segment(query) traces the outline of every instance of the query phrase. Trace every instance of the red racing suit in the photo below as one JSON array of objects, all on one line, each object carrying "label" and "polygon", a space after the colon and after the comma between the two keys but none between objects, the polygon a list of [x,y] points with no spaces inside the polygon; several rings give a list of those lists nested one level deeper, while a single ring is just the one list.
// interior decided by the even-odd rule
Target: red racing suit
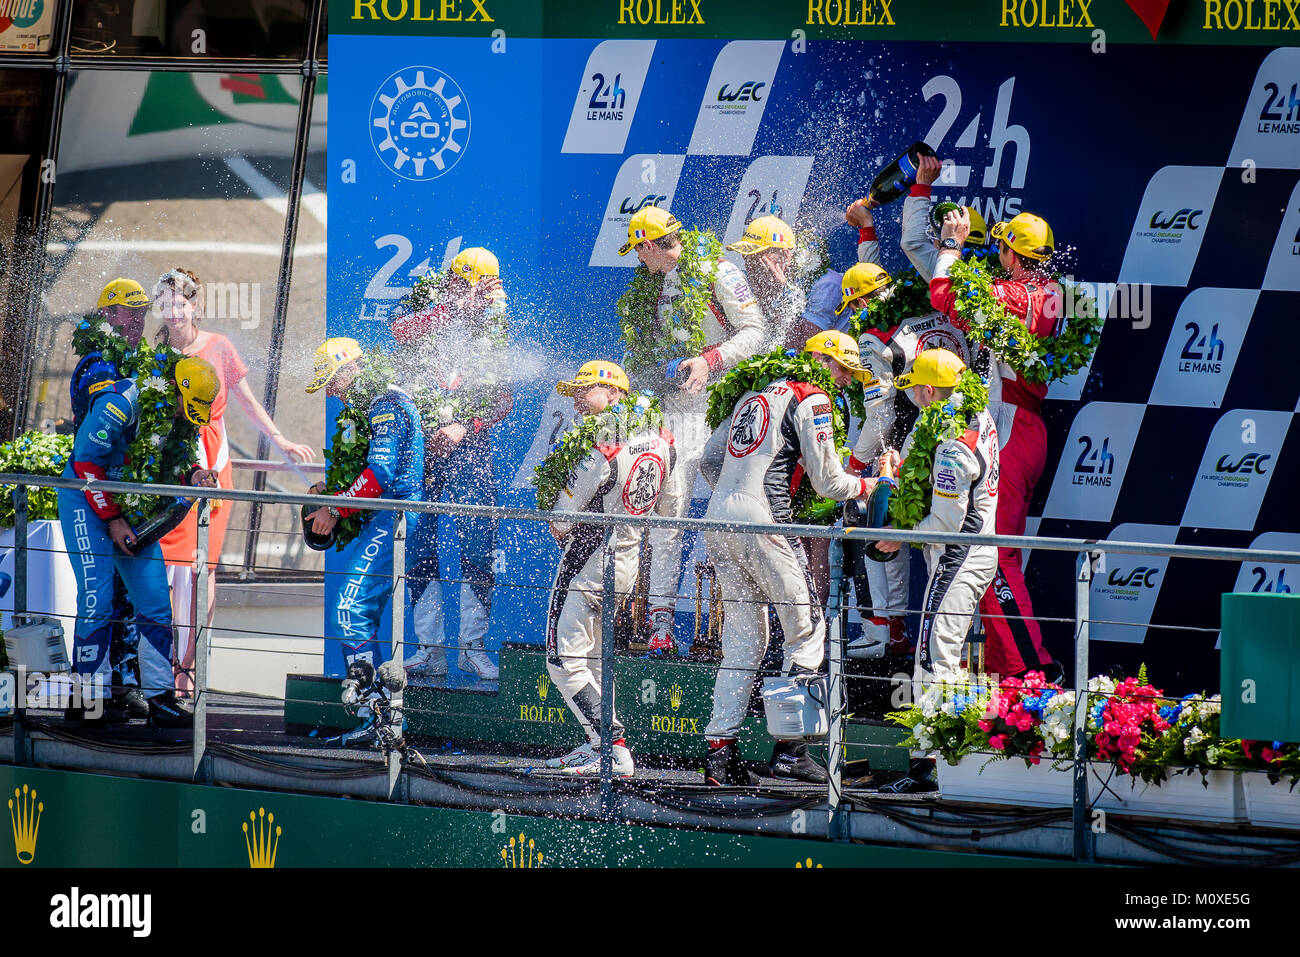
[{"label": "red racing suit", "polygon": [[[998,535],[1023,535],[1032,494],[1044,468],[1046,455],[1046,430],[1041,415],[1041,404],[1048,390],[1045,385],[1031,383],[994,357],[989,368],[989,410],[994,419],[1001,444],[1001,468],[999,501],[996,514],[996,530]],[[986,634],[986,672],[1003,676],[1015,675],[1050,663],[1026,587],[1019,548],[998,548],[998,571],[980,606]],[[1004,304],[1008,312],[1022,320],[1030,334],[1044,337],[1056,334],[1063,307],[1060,288],[1047,277],[1031,274],[1022,279],[999,279],[992,281],[992,294]],[[939,254],[930,288],[932,305],[953,319],[955,325],[966,331],[967,325],[956,313],[957,295],[948,274],[959,253],[945,249]]]}]

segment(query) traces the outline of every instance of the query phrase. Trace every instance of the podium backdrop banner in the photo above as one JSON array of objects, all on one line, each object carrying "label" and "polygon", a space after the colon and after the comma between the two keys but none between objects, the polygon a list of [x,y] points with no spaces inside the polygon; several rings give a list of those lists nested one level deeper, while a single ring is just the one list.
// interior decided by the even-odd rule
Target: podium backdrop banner
[{"label": "podium backdrop banner", "polygon": [[[45,520],[28,523],[28,542],[27,609],[30,614],[55,617],[62,623],[68,660],[72,661],[72,644],[77,612],[77,585],[74,571],[65,551],[62,529],[58,521]],[[0,631],[11,628],[14,597],[15,529],[0,529]]]},{"label": "podium backdrop banner", "polygon": [[[621,359],[614,303],[629,282],[636,256],[617,257],[631,214],[651,203],[733,242],[752,218],[771,212],[828,240],[833,269],[853,262],[857,236],[842,215],[887,161],[922,139],[952,164],[933,196],[976,206],[991,224],[1027,209],[1053,225],[1063,272],[1091,285],[1109,315],[1092,366],[1052,387],[1045,410],[1050,454],[1030,511],[1039,534],[1105,538],[1121,525],[1157,528],[1159,542],[1247,546],[1267,532],[1300,532],[1300,513],[1288,500],[1300,477],[1300,382],[1283,350],[1300,303],[1300,49],[1286,47],[1300,31],[1261,20],[1262,4],[1173,3],[1161,19],[1151,5],[1099,0],[1088,5],[837,2],[794,4],[629,0],[595,4],[338,2],[331,4],[328,333],[391,344],[386,320],[419,274],[443,266],[460,248],[482,244],[497,254],[510,303],[514,412],[496,434],[496,473],[502,502],[532,505],[527,477],[571,415],[552,385],[589,358]],[[1216,683],[1219,596],[1240,578],[1237,563],[1174,561],[1148,564],[1094,590],[1093,617],[1112,622],[1098,632],[1097,665],[1147,662],[1159,685],[1201,687]],[[499,535],[493,640],[540,641],[557,550],[543,528],[506,526]],[[1074,555],[1035,553],[1027,564],[1037,614],[1072,619]],[[885,268],[901,270],[899,202],[876,216]],[[1056,657],[1070,661],[1070,625],[1046,626]],[[454,551],[444,550],[444,577],[455,578]]]}]

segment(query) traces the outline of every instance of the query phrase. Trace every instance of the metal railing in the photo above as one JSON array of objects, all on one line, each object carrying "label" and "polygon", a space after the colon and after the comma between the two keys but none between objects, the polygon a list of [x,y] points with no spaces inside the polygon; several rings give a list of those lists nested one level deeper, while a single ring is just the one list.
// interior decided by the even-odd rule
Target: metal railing
[{"label": "metal railing", "polygon": [[[600,750],[600,806],[603,817],[614,816],[613,755],[615,620],[619,597],[615,585],[615,537],[617,529],[670,529],[831,539],[831,586],[827,618],[829,627],[827,769],[826,807],[830,816],[829,837],[843,840],[849,837],[848,809],[844,795],[846,674],[844,669],[849,578],[842,571],[842,548],[845,541],[906,540],[913,543],[979,545],[1076,553],[1073,629],[1075,692],[1072,745],[1073,788],[1072,817],[1075,859],[1090,860],[1093,855],[1088,816],[1087,699],[1091,581],[1107,553],[1177,557],[1187,559],[1300,564],[1300,552],[1047,537],[909,531],[902,535],[895,529],[735,523],[702,519],[550,512],[537,509],[481,506],[386,499],[353,499],[347,504],[363,511],[395,511],[392,587],[392,658],[400,660],[405,639],[403,613],[406,570],[404,513],[548,522],[558,519],[603,527],[602,608]],[[207,555],[208,499],[290,506],[321,505],[322,496],[281,492],[137,485],[119,482],[2,473],[0,484],[15,486],[14,615],[27,614],[27,504],[29,487],[103,491],[111,494],[147,492],[153,496],[198,498],[198,556]],[[211,780],[207,723],[211,629],[206,623],[208,562],[196,561],[196,668],[192,768],[195,781]],[[389,797],[394,795],[402,769],[400,755],[389,754]],[[27,751],[21,719],[15,723],[16,752],[20,760]],[[246,465],[260,469],[275,464],[251,461]]]}]

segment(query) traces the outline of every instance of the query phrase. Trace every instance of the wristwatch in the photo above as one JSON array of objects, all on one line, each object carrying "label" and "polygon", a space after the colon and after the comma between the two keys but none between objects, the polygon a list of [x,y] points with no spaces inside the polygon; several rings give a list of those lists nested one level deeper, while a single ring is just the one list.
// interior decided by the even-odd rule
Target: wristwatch
[{"label": "wristwatch", "polygon": [[331,516],[336,520],[341,520],[341,513],[339,509],[331,505],[332,506],[328,506],[328,511]]},{"label": "wristwatch", "polygon": [[942,249],[956,250],[960,248],[959,242],[953,237],[943,238],[940,245]]}]

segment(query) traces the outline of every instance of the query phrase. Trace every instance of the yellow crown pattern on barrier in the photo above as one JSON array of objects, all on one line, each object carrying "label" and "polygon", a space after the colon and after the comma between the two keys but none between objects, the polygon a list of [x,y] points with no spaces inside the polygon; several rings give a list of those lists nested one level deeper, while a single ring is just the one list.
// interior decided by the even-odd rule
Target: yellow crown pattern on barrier
[{"label": "yellow crown pattern on barrier", "polygon": [[504,866],[508,868],[541,867],[543,863],[543,854],[535,849],[535,840],[527,838],[521,831],[517,839],[513,837],[509,838],[508,846],[501,849],[500,853]]},{"label": "yellow crown pattern on barrier", "polygon": [[814,864],[811,858],[806,858],[803,862],[798,861],[794,864],[796,869],[823,869],[823,865],[819,863]]},{"label": "yellow crown pattern on barrier", "polygon": [[548,674],[544,673],[538,676],[536,685],[539,699],[543,701],[547,699],[551,685],[551,680]]},{"label": "yellow crown pattern on barrier", "polygon": [[683,699],[683,689],[676,683],[669,688],[669,702],[672,710],[676,711],[679,709]]},{"label": "yellow crown pattern on barrier", "polygon": [[14,798],[8,801],[17,860],[22,864],[30,864],[34,860],[40,821],[44,808],[43,802],[37,801],[37,791],[23,784],[21,790],[14,788]]},{"label": "yellow crown pattern on barrier", "polygon": [[244,833],[250,868],[270,869],[275,867],[278,844],[282,829],[277,824],[274,828],[274,841],[272,842],[271,828],[274,823],[274,814],[267,814],[264,808],[259,808],[256,813],[250,811],[250,821],[243,823],[242,828]]}]

